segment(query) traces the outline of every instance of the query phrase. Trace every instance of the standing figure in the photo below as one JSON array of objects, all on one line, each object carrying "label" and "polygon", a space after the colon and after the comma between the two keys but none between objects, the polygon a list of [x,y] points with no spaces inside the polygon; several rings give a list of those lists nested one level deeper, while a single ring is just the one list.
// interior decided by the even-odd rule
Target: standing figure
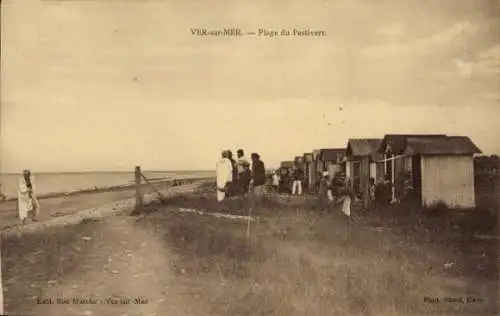
[{"label": "standing figure", "polygon": [[40,206],[35,194],[34,178],[29,170],[23,170],[23,176],[19,179],[18,192],[18,213],[19,217],[24,225],[27,219],[30,214],[33,221],[37,221],[40,211]]},{"label": "standing figure", "polygon": [[279,193],[279,190],[280,178],[277,171],[274,171],[272,175],[272,184],[274,193],[277,194]]},{"label": "standing figure", "polygon": [[331,188],[331,183],[330,179],[329,174],[328,172],[324,172],[319,180],[318,187],[318,188],[316,192],[318,196],[321,207],[326,209],[327,212],[329,210],[329,206],[334,199]]},{"label": "standing figure", "polygon": [[[331,191],[330,186],[330,180],[328,172],[324,172],[319,180],[317,193],[319,197],[324,198],[329,196],[328,191],[332,192]],[[328,198],[330,199],[328,200],[334,200],[332,199]]]},{"label": "standing figure", "polygon": [[299,167],[296,166],[293,171],[293,177],[292,194],[295,195],[295,194],[302,195],[302,182],[304,179],[304,174],[303,170]]},{"label": "standing figure", "polygon": [[233,171],[232,164],[228,157],[229,157],[228,151],[223,151],[221,154],[221,158],[217,161],[216,166],[216,174],[217,196],[217,201],[222,202],[225,198],[228,191],[228,187],[232,180]]},{"label": "standing figure", "polygon": [[369,191],[370,204],[373,208],[375,201],[375,197],[376,185],[374,177],[370,178]]},{"label": "standing figure", "polygon": [[254,200],[260,200],[264,192],[264,185],[266,182],[266,175],[265,166],[262,160],[260,160],[260,155],[256,153],[251,153],[252,167],[252,176],[251,183],[253,191]]},{"label": "standing figure", "polygon": [[237,152],[237,157],[238,185],[238,190],[240,194],[244,196],[248,193],[250,181],[251,179],[250,162],[248,161],[244,155],[244,151],[242,149],[238,149]]},{"label": "standing figure", "polygon": [[316,179],[314,185],[314,192],[318,193],[322,179],[323,178],[325,173],[319,172],[317,172]]},{"label": "standing figure", "polygon": [[353,191],[349,185],[348,186],[347,180],[344,174],[338,172],[335,176],[334,180],[332,182],[332,189],[333,193],[336,197],[337,201],[342,204],[342,211],[346,216],[351,217],[351,205],[352,201],[355,201],[355,195]]},{"label": "standing figure", "polygon": [[236,160],[233,158],[233,154],[231,150],[227,150],[228,154],[228,158],[231,162],[232,168],[232,180],[229,185],[228,188],[229,189],[227,194],[230,196],[234,196],[238,190],[238,168]]},{"label": "standing figure", "polygon": [[387,174],[384,178],[384,204],[389,205],[393,203],[395,199],[395,196],[393,184],[390,178]]}]

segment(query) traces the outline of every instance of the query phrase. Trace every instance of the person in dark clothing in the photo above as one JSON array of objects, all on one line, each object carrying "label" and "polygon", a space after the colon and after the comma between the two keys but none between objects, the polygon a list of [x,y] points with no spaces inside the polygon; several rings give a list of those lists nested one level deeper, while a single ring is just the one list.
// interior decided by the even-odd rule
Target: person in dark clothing
[{"label": "person in dark clothing", "polygon": [[232,181],[229,186],[229,196],[235,196],[237,191],[238,191],[238,174],[237,163],[233,157],[232,151],[228,150],[228,158],[231,162],[232,166]]},{"label": "person in dark clothing", "polygon": [[263,196],[264,191],[264,185],[266,182],[266,175],[265,166],[262,160],[260,160],[260,155],[256,153],[251,153],[252,167],[252,176],[251,183],[253,190],[253,194],[257,197]]},{"label": "person in dark clothing", "polygon": [[390,178],[386,176],[385,178],[376,185],[375,192],[375,197],[376,205],[379,207],[390,205],[392,200],[392,185],[389,179]]},{"label": "person in dark clothing", "polygon": [[375,188],[375,208],[377,208],[377,209],[382,206],[386,204],[385,203],[384,201],[386,196],[386,187],[383,179],[380,179],[376,185]]},{"label": "person in dark clothing", "polygon": [[393,184],[390,179],[388,175],[387,177],[386,175],[384,185],[385,183],[385,193],[384,200],[385,200],[387,205],[388,205],[392,204],[393,198]]},{"label": "person in dark clothing", "polygon": [[239,193],[244,196],[248,193],[250,181],[251,179],[250,162],[248,161],[244,155],[244,151],[242,149],[238,149],[237,154],[237,161],[238,181],[238,185]]},{"label": "person in dark clothing", "polygon": [[292,194],[295,194],[302,195],[302,184],[304,180],[304,171],[299,167],[295,167],[293,171],[293,179]]}]

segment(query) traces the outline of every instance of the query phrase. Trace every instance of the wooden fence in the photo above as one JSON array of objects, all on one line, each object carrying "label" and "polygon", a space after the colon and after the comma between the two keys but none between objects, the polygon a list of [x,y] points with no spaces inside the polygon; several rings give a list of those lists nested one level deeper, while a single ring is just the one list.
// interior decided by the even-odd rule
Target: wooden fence
[{"label": "wooden fence", "polygon": [[150,180],[143,174],[140,166],[136,166],[134,171],[135,177],[135,182],[136,200],[135,207],[132,213],[135,214],[139,214],[144,207],[144,198],[145,192],[147,188],[152,189],[158,196],[160,202],[165,203],[167,202],[167,198],[163,195],[157,187],[157,185],[166,185],[174,186],[182,184],[189,182],[214,179],[214,177],[202,177],[179,179],[174,179],[159,181],[154,183]]}]

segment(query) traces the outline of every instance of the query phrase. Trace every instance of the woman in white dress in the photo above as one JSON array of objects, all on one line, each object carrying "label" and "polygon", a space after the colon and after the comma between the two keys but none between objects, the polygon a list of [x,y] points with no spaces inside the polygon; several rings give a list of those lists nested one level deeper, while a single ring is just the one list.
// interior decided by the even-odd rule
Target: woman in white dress
[{"label": "woman in white dress", "polygon": [[34,178],[29,170],[23,170],[23,176],[19,179],[18,192],[18,213],[19,217],[23,224],[25,223],[27,218],[31,215],[32,220],[36,221],[38,216],[40,212],[40,206],[35,194]]},{"label": "woman in white dress", "polygon": [[216,168],[217,195],[217,201],[221,202],[225,199],[227,191],[227,185],[232,182],[233,178],[233,166],[231,160],[227,157],[229,157],[228,151],[222,151],[221,158],[217,161]]}]

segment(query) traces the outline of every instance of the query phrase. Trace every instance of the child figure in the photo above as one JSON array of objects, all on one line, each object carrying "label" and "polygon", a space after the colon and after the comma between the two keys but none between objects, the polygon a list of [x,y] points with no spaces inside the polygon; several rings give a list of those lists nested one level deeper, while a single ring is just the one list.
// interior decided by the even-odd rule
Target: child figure
[{"label": "child figure", "polygon": [[279,191],[279,186],[280,180],[277,172],[275,170],[272,175],[272,183],[274,191],[277,194]]},{"label": "child figure", "polygon": [[375,191],[376,183],[375,185],[375,180],[372,176],[372,178],[370,178],[369,192],[370,200],[373,202],[375,199]]}]

